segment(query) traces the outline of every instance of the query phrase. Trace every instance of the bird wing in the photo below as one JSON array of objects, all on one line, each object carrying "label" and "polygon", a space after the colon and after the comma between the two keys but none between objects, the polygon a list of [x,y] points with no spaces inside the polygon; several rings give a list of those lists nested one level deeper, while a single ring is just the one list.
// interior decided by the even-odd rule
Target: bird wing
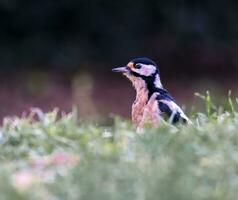
[{"label": "bird wing", "polygon": [[159,100],[158,98],[159,108],[162,113],[166,113],[170,118],[171,122],[177,122],[181,118],[184,120],[182,121],[190,122],[190,121],[187,116],[186,116],[182,110],[175,102],[168,98],[162,99],[160,98]]}]

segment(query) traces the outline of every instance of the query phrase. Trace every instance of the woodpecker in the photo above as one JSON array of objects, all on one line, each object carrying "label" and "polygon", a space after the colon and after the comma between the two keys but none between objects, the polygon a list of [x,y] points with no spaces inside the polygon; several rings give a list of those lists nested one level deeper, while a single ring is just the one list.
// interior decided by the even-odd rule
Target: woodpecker
[{"label": "woodpecker", "polygon": [[160,79],[160,73],[157,64],[152,60],[143,56],[142,58],[136,58],[132,60],[125,66],[112,69],[113,72],[119,72],[126,76],[132,83],[136,91],[136,98],[132,106],[132,120],[133,124],[137,127],[143,127],[147,122],[153,126],[157,126],[160,120],[166,120],[170,123],[174,124],[181,121],[185,123],[191,123],[191,122],[180,107],[176,103],[173,97],[169,93],[163,86]]}]

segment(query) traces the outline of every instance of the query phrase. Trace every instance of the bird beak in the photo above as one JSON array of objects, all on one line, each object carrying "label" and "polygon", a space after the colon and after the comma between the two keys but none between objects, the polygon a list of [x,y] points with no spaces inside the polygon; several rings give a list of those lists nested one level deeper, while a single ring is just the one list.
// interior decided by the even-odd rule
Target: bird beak
[{"label": "bird beak", "polygon": [[111,70],[114,72],[126,73],[129,72],[128,67],[126,66],[122,67],[114,68]]}]

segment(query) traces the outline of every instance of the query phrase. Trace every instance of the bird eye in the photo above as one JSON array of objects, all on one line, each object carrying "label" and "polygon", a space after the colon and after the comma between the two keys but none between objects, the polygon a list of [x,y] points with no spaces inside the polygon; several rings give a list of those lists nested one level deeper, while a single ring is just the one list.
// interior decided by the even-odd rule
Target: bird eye
[{"label": "bird eye", "polygon": [[140,64],[136,64],[135,67],[136,69],[140,69],[142,66]]}]

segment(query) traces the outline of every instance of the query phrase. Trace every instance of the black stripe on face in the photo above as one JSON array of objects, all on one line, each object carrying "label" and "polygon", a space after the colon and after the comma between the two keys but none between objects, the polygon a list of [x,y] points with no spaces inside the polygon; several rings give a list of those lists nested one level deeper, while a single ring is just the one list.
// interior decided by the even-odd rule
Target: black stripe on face
[{"label": "black stripe on face", "polygon": [[157,73],[158,75],[158,70],[156,70],[153,74],[149,76],[145,76],[140,74],[136,72],[130,71],[130,72],[133,76],[141,78],[145,81],[147,88],[149,92],[148,93],[148,98],[150,98],[154,92],[156,92],[158,88],[156,88],[155,84],[154,84]]}]

